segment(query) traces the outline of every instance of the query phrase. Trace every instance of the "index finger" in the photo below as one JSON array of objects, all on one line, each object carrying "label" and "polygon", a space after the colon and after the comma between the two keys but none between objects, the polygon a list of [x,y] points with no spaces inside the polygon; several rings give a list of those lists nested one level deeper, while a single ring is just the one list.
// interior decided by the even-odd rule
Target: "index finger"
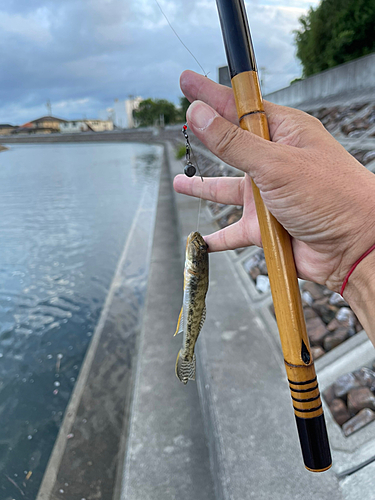
[{"label": "index finger", "polygon": [[243,191],[244,187],[243,183],[244,177],[229,177],[211,178],[205,177],[203,183],[200,177],[187,178],[185,175],[179,174],[174,179],[173,186],[176,192],[227,205],[242,205],[244,196]]}]

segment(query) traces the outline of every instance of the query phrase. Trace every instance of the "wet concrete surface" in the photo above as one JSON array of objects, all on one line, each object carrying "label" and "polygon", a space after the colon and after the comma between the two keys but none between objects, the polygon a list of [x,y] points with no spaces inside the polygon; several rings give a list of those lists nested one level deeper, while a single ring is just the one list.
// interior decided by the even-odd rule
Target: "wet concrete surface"
[{"label": "wet concrete surface", "polygon": [[180,235],[169,170],[165,167],[162,172],[157,215],[144,322],[141,337],[130,434],[121,495],[121,500],[169,500],[180,499],[209,500],[216,498],[211,474],[208,447],[196,383],[190,382],[185,386],[179,382],[175,374],[175,361],[182,342],[181,336],[173,337],[182,301],[183,277],[183,260],[180,251]]},{"label": "wet concrete surface", "polygon": [[116,498],[120,485],[124,459],[129,418],[129,410],[133,386],[133,370],[137,347],[137,340],[141,327],[155,214],[154,205],[156,201],[157,185],[146,187],[115,275],[109,294],[69,405],[42,484],[38,496],[38,500],[83,499],[87,500]]}]

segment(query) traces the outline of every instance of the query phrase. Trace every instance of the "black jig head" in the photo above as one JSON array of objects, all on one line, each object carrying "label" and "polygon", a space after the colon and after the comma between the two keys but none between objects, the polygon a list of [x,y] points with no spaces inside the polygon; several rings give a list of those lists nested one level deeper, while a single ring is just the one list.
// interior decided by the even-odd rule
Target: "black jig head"
[{"label": "black jig head", "polygon": [[194,165],[189,161],[188,161],[184,169],[184,171],[185,175],[189,177],[193,177],[196,173],[196,169]]},{"label": "black jig head", "polygon": [[184,171],[185,175],[189,177],[193,177],[196,173],[198,167],[199,174],[201,178],[201,179],[203,183],[203,178],[202,176],[197,161],[197,169],[195,166],[191,161],[190,156],[192,153],[194,158],[194,155],[189,140],[187,132],[187,124],[186,124],[182,127],[182,131],[185,139],[186,154],[185,152],[186,165],[184,169]]}]

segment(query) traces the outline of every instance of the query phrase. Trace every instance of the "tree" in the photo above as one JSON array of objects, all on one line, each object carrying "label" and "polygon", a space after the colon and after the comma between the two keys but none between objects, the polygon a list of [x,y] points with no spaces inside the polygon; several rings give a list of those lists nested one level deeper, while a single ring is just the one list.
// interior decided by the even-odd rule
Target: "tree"
[{"label": "tree", "polygon": [[303,77],[308,76],[368,54],[375,51],[375,0],[322,0],[317,8],[310,8],[308,15],[300,17],[301,28],[295,32],[295,39],[297,47],[297,56],[301,61],[303,68]]},{"label": "tree", "polygon": [[186,112],[190,105],[190,101],[185,97],[181,97],[180,100],[180,115],[179,117],[181,122],[185,122],[186,120]]},{"label": "tree", "polygon": [[133,116],[138,122],[141,127],[154,125],[156,123],[160,123],[161,116],[163,116],[164,124],[168,125],[176,122],[177,112],[174,104],[164,99],[154,99],[149,98],[141,102],[137,110],[133,110]]}]

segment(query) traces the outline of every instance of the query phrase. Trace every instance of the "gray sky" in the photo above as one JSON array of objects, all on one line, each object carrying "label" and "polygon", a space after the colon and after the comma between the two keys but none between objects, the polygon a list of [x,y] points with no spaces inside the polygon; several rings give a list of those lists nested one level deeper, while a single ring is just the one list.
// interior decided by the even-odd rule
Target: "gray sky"
[{"label": "gray sky", "polygon": [[[0,0],[0,123],[20,124],[47,114],[46,101],[51,100],[53,114],[66,119],[85,118],[97,118],[99,111],[112,106],[115,98],[125,99],[130,95],[167,99],[177,103],[181,94],[178,83],[180,73],[185,69],[201,70],[170,29],[154,0]],[[246,5],[259,67],[266,67],[266,93],[288,85],[293,78],[300,76],[301,70],[295,55],[292,31],[299,27],[298,18],[312,6],[317,5],[318,0],[247,0]],[[217,67],[226,64],[215,0],[158,0],[174,28],[212,79],[217,80]]]}]

